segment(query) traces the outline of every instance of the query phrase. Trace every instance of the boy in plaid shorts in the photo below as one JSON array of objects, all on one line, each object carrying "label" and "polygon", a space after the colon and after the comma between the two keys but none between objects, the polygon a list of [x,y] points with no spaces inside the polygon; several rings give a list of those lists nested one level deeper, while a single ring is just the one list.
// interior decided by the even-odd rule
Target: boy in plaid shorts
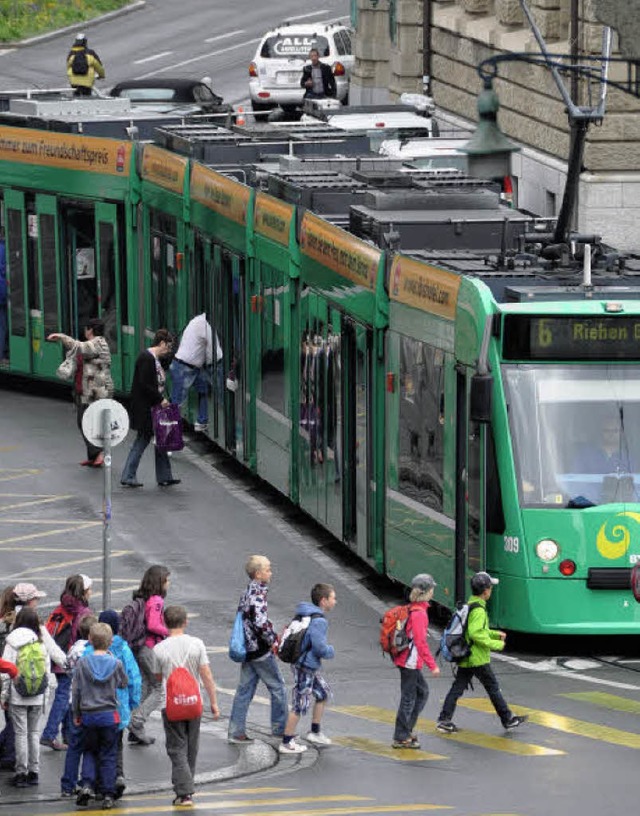
[{"label": "boy in plaid shorts", "polygon": [[334,648],[327,643],[328,622],[325,617],[325,613],[332,610],[336,603],[336,594],[333,585],[318,583],[311,590],[311,603],[303,602],[296,607],[295,616],[310,616],[311,620],[302,643],[302,656],[292,668],[294,676],[294,684],[292,692],[292,709],[289,713],[282,742],[279,747],[279,752],[283,754],[297,754],[306,751],[307,747],[295,742],[295,731],[301,716],[307,713],[313,696],[314,700],[312,715],[311,731],[306,735],[306,740],[311,743],[324,746],[331,745],[331,740],[321,732],[321,721],[325,706],[330,693],[330,687],[319,673],[322,659],[330,659],[334,657]]}]

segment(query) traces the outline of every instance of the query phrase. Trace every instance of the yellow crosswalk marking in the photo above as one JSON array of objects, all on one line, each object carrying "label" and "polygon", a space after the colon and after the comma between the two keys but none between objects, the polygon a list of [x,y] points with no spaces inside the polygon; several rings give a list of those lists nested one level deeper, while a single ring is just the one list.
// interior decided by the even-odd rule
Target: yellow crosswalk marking
[{"label": "yellow crosswalk marking", "polygon": [[[636,749],[640,749],[640,734],[631,733],[607,726],[580,720],[547,711],[532,709],[522,706],[510,706],[515,714],[527,715],[532,723],[566,733]],[[489,700],[474,698],[462,699],[459,704],[476,711],[492,712],[493,708]]]},{"label": "yellow crosswalk marking", "polygon": [[449,757],[420,750],[410,749],[395,749],[386,744],[373,740],[365,738],[351,736],[343,737],[337,737],[333,736],[333,742],[347,748],[351,748],[371,754],[388,758],[398,761],[427,761],[448,759]]},{"label": "yellow crosswalk marking", "polygon": [[585,702],[612,710],[635,714],[640,714],[640,702],[635,700],[603,692],[579,692],[575,693],[565,693],[560,696]]},{"label": "yellow crosswalk marking", "polygon": [[[384,805],[374,804],[361,806],[356,805],[332,808],[319,808],[287,810],[250,811],[234,812],[232,816],[283,816],[284,812],[288,816],[350,816],[354,814],[369,814],[396,813],[400,814],[417,813],[438,810],[452,810],[453,806],[424,803],[419,803]],[[144,814],[177,813],[175,806],[152,804],[144,806],[127,807],[125,803],[118,802],[118,816],[129,816],[133,814]],[[188,810],[206,809],[208,811],[224,808],[246,807],[247,803],[242,804],[231,801],[219,802],[209,802],[200,804],[196,802],[195,807]],[[104,816],[104,809],[82,811],[85,816]],[[323,797],[318,797],[314,799],[310,797],[310,801],[320,801]],[[55,813],[50,813],[43,816],[60,816]],[[255,804],[250,801],[249,806]]]},{"label": "yellow crosswalk marking", "polygon": [[[503,737],[499,737],[484,733],[467,730],[448,735],[441,734],[435,731],[435,722],[421,718],[417,722],[418,729],[426,732],[431,731],[436,737],[460,743],[469,744],[488,749],[495,750],[522,756],[551,756],[564,755],[564,751],[518,741]],[[364,719],[391,725],[395,722],[395,713],[389,710],[371,706],[349,706],[345,707],[332,707],[331,712],[338,712]]]}]

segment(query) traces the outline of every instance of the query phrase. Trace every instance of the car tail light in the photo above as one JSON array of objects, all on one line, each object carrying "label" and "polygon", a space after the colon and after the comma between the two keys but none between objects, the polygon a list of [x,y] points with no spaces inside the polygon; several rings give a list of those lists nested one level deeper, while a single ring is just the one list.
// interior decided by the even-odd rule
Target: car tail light
[{"label": "car tail light", "polygon": [[569,559],[567,559],[562,561],[559,565],[559,570],[563,576],[570,576],[574,574],[576,570],[576,563]]},{"label": "car tail light", "polygon": [[384,121],[380,121],[382,122],[377,122],[375,123],[375,127],[379,128],[383,128],[386,126]]},{"label": "car tail light", "polygon": [[258,76],[258,72],[256,64],[252,61],[249,66],[249,76],[257,78]]},{"label": "car tail light", "polygon": [[502,191],[502,198],[504,202],[510,206],[513,206],[513,185],[512,180],[510,176],[505,176],[503,180]]},{"label": "car tail light", "polygon": [[270,97],[270,92],[265,91],[261,91],[257,93],[258,97],[266,99]]},{"label": "car tail light", "polygon": [[336,76],[343,76],[347,73],[343,64],[339,62],[336,62],[333,66],[333,74]]}]

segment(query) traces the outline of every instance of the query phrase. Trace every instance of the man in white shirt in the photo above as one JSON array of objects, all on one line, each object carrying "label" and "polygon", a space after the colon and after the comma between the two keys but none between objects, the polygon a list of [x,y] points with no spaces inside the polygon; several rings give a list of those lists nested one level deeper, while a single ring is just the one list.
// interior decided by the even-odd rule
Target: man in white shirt
[{"label": "man in white shirt", "polygon": [[[194,429],[198,431],[206,431],[208,423],[208,397],[211,381],[211,368],[213,360],[213,332],[204,312],[194,317],[187,325],[182,334],[181,341],[170,368],[172,380],[172,402],[181,406],[186,402],[189,390],[194,384],[198,395],[198,414]],[[216,334],[215,343],[216,362],[220,361],[223,354]]]}]

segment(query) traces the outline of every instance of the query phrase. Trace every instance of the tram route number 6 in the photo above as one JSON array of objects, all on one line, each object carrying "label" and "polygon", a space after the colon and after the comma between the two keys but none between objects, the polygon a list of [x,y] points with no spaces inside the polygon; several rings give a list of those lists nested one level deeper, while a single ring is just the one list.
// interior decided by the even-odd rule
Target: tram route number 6
[{"label": "tram route number 6", "polygon": [[515,553],[513,554],[519,553],[520,546],[519,537],[515,536],[504,536],[504,548],[505,552]]}]

